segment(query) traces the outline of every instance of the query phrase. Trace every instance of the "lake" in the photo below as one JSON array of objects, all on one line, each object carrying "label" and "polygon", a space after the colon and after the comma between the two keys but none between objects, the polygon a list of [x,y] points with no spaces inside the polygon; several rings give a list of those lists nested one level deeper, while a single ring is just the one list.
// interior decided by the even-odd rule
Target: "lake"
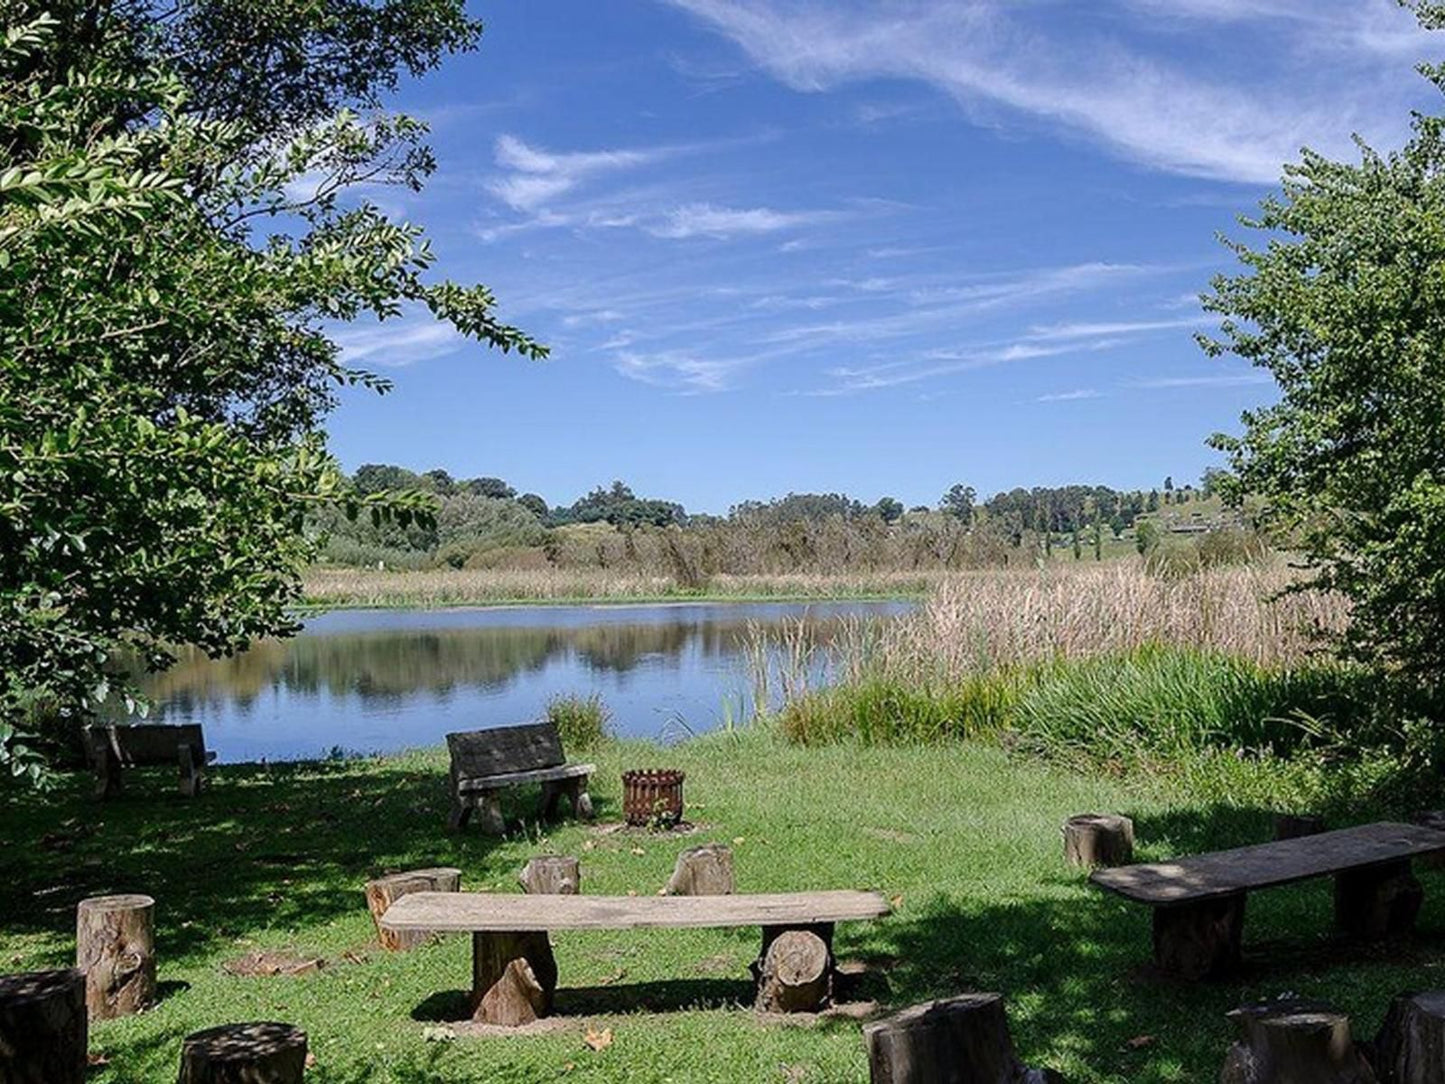
[{"label": "lake", "polygon": [[802,620],[809,640],[825,644],[848,620],[895,618],[911,609],[910,602],[852,603],[737,603],[523,607],[492,609],[335,611],[310,618],[303,632],[288,641],[265,641],[232,659],[211,660],[198,653],[184,655],[173,669],[145,681],[157,722],[202,722],[208,745],[223,763],[322,756],[331,751],[376,752],[439,744],[449,731],[504,725],[538,718],[552,695],[599,693],[612,714],[612,729],[619,735],[671,741],[747,717],[752,707],[745,647],[750,625],[776,629]]}]

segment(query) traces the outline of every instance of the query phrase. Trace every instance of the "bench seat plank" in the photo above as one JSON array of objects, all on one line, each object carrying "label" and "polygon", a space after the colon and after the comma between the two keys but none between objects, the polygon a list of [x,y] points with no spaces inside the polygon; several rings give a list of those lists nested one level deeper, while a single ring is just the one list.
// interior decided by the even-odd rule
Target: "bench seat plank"
[{"label": "bench seat plank", "polygon": [[408,894],[391,905],[380,921],[387,930],[422,930],[460,932],[513,932],[547,930],[610,930],[648,928],[774,926],[797,927],[883,917],[891,912],[888,902],[877,892],[843,890],[824,892],[684,897],[536,896],[422,892]]},{"label": "bench seat plank", "polygon": [[1213,853],[1184,857],[1168,862],[1100,869],[1090,876],[1096,886],[1151,906],[1183,905],[1351,870],[1360,869],[1445,851],[1445,832],[1408,824],[1383,822]]},{"label": "bench seat plank", "polygon": [[594,764],[578,764],[534,769],[480,777],[459,777],[457,781],[458,792],[474,792],[504,789],[512,786],[580,777],[589,777],[597,772]]}]

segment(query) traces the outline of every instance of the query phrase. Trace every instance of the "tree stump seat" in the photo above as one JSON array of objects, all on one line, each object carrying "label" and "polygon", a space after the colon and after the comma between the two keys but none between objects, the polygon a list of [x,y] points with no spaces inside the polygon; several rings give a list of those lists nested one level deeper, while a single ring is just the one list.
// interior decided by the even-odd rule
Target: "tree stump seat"
[{"label": "tree stump seat", "polygon": [[368,881],[365,887],[365,897],[382,947],[389,951],[405,951],[431,940],[431,932],[418,930],[394,931],[383,928],[380,920],[388,908],[398,899],[410,893],[421,891],[456,892],[460,890],[461,870],[453,867],[437,867],[395,873]]},{"label": "tree stump seat", "polygon": [[88,1024],[85,977],[78,968],[24,973],[0,976],[0,1080],[8,1084],[83,1084],[87,1069]]},{"label": "tree stump seat", "polygon": [[1129,817],[1113,814],[1081,814],[1069,818],[1063,826],[1064,844],[1066,861],[1071,865],[1087,869],[1125,865],[1133,861],[1134,825]]},{"label": "tree stump seat", "polygon": [[541,784],[539,819],[553,818],[561,798],[566,798],[576,818],[591,819],[594,810],[587,783],[597,768],[591,764],[567,764],[557,729],[552,723],[542,722],[474,731],[450,733],[446,736],[450,757],[449,775],[451,798],[448,826],[453,832],[463,829],[474,811],[480,811],[484,830],[493,835],[503,835],[506,826],[500,802],[502,792],[520,785]]},{"label": "tree stump seat", "polygon": [[1285,999],[1246,1006],[1229,1013],[1241,1037],[1228,1051],[1219,1078],[1220,1084],[1378,1084],[1378,1079],[1362,1049],[1352,1040],[1349,1017],[1325,1004],[1296,999]]},{"label": "tree stump seat", "polygon": [[87,898],[77,905],[77,968],[85,974],[87,1011],[91,1020],[116,1018],[145,1010],[155,1002],[157,987],[157,969],[154,941],[154,898],[133,894]]},{"label": "tree stump seat", "polygon": [[302,1084],[307,1058],[307,1036],[303,1030],[288,1024],[272,1022],[256,1022],[220,1026],[191,1034],[183,1042],[178,1084]]},{"label": "tree stump seat", "polygon": [[473,936],[473,1020],[510,1027],[528,1023],[551,1012],[558,976],[549,936],[553,930],[613,930],[759,926],[763,932],[762,948],[752,971],[760,984],[759,1007],[775,1011],[816,1011],[831,995],[834,965],[831,951],[834,923],[879,918],[891,912],[888,903],[878,893],[846,891],[760,895],[677,896],[494,895],[477,893],[414,893],[397,900],[381,919],[385,929],[471,932]]},{"label": "tree stump seat", "polygon": [[1245,906],[1248,892],[1322,876],[1334,876],[1336,926],[1344,936],[1378,938],[1406,934],[1412,929],[1424,893],[1410,871],[1411,859],[1445,852],[1445,831],[1412,825],[1384,822],[1155,863],[1096,870],[1090,877],[1092,884],[1154,909],[1154,960],[1159,969],[1189,980],[1224,976],[1239,963]]},{"label": "tree stump seat", "polygon": [[1016,1055],[1009,1030],[1002,996],[995,993],[977,993],[918,1005],[864,1027],[863,1035],[870,1065],[870,1084],[1051,1084],[1053,1074],[1023,1065]]}]

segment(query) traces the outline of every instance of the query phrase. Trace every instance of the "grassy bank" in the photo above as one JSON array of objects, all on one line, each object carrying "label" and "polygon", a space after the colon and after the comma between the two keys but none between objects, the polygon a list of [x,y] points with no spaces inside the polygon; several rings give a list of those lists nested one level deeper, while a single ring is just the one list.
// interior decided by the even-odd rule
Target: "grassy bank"
[{"label": "grassy bank", "polygon": [[[275,1018],[297,1022],[311,1035],[316,1083],[583,1080],[588,1081],[863,1082],[867,1076],[858,1022],[834,1019],[808,1028],[760,1022],[747,1008],[746,964],[756,951],[756,931],[681,930],[556,934],[561,980],[558,1030],[527,1036],[427,1041],[428,1027],[460,1011],[469,973],[467,941],[453,938],[404,956],[377,952],[360,890],[368,875],[436,863],[462,867],[465,889],[516,893],[515,873],[529,856],[549,849],[582,856],[585,893],[652,893],[663,884],[679,849],[711,839],[733,843],[740,891],[874,887],[895,901],[896,914],[878,923],[840,927],[839,954],[870,966],[856,993],[890,1008],[969,989],[1005,991],[1022,1055],[1083,1083],[1212,1081],[1231,1033],[1223,1014],[1243,1000],[1293,991],[1329,999],[1351,1013],[1362,1035],[1377,1027],[1390,994],[1438,985],[1435,964],[1445,932],[1445,877],[1427,870],[1421,939],[1409,946],[1354,948],[1329,939],[1330,887],[1322,882],[1272,891],[1250,901],[1250,967],[1239,981],[1215,985],[1159,984],[1136,970],[1149,951],[1148,914],[1092,890],[1060,861],[1059,822],[1079,810],[1117,809],[1134,815],[1146,859],[1266,839],[1269,803],[1288,801],[1294,782],[1271,766],[1236,762],[1229,803],[1168,782],[1109,780],[1026,763],[988,745],[799,748],[758,730],[702,739],[668,751],[631,745],[603,749],[595,792],[602,822],[618,818],[621,768],[665,762],[687,769],[693,836],[630,836],[569,824],[495,840],[443,833],[445,758],[439,751],[367,761],[217,769],[213,790],[194,803],[174,797],[164,774],[101,808],[86,801],[79,778],[53,796],[8,796],[0,839],[0,954],[9,970],[66,965],[73,952],[74,903],[88,894],[140,890],[156,896],[163,1001],[145,1016],[94,1025],[95,1084],[173,1080],[182,1036],[215,1022]],[[226,962],[266,948],[327,960],[321,971],[292,977],[238,977],[225,972]],[[612,1028],[613,1044],[598,1052],[583,1045],[586,1028]]]},{"label": "grassy bank", "polygon": [[437,569],[415,571],[327,568],[319,566],[308,570],[304,578],[304,603],[310,606],[329,608],[402,607],[430,608],[545,603],[702,601],[850,600],[924,597],[953,574],[936,572],[885,572],[838,575],[798,574],[734,576],[720,575],[709,578],[704,588],[686,589],[669,576],[600,569],[507,570]]}]

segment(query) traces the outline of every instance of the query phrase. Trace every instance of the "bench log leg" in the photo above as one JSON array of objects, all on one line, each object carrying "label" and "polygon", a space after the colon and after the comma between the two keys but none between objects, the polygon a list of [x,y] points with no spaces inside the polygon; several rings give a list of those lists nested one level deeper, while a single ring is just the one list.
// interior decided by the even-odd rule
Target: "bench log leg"
[{"label": "bench log leg", "polygon": [[188,744],[182,744],[177,747],[180,775],[179,789],[183,797],[195,797],[200,793],[204,775],[204,764],[198,750]]},{"label": "bench log leg", "polygon": [[523,932],[479,932],[473,934],[473,1019],[482,1023],[504,1026],[520,1026],[551,1013],[559,973],[546,931]]},{"label": "bench log leg", "polygon": [[87,739],[90,744],[90,757],[92,769],[96,778],[94,797],[99,800],[117,796],[122,792],[121,767],[120,761],[106,735],[102,733],[87,732]]},{"label": "bench log leg", "polygon": [[505,834],[506,826],[501,807],[501,797],[499,792],[489,791],[476,796],[475,801],[481,817],[481,824],[483,831],[491,835],[500,836]]},{"label": "bench log leg", "polygon": [[1153,914],[1153,947],[1155,964],[1162,971],[1190,981],[1223,976],[1236,969],[1240,963],[1246,894],[1239,894],[1188,904],[1155,908]]},{"label": "bench log leg", "polygon": [[546,821],[555,818],[561,792],[561,784],[555,781],[544,781],[541,785],[541,796],[539,804],[539,821]]},{"label": "bench log leg", "polygon": [[588,791],[588,777],[579,777],[566,781],[565,785],[568,798],[572,806],[574,816],[580,819],[589,820],[593,819],[594,814],[592,800]]},{"label": "bench log leg", "polygon": [[[761,1011],[807,1012],[820,1010],[832,997],[835,965],[832,949],[834,926],[831,922],[799,926],[768,926],[762,928],[762,941],[759,956],[749,967],[758,988],[755,1006]],[[774,945],[784,934],[800,934],[804,936],[784,941],[787,959],[769,958]]]},{"label": "bench log leg", "polygon": [[1342,872],[1336,875],[1334,892],[1336,924],[1340,932],[1351,937],[1377,939],[1406,934],[1413,930],[1423,898],[1423,889],[1412,873],[1410,859],[1405,859],[1372,867]]},{"label": "bench log leg", "polygon": [[468,797],[453,791],[451,798],[448,820],[448,829],[453,832],[458,832],[464,829],[470,817],[473,807]]}]

